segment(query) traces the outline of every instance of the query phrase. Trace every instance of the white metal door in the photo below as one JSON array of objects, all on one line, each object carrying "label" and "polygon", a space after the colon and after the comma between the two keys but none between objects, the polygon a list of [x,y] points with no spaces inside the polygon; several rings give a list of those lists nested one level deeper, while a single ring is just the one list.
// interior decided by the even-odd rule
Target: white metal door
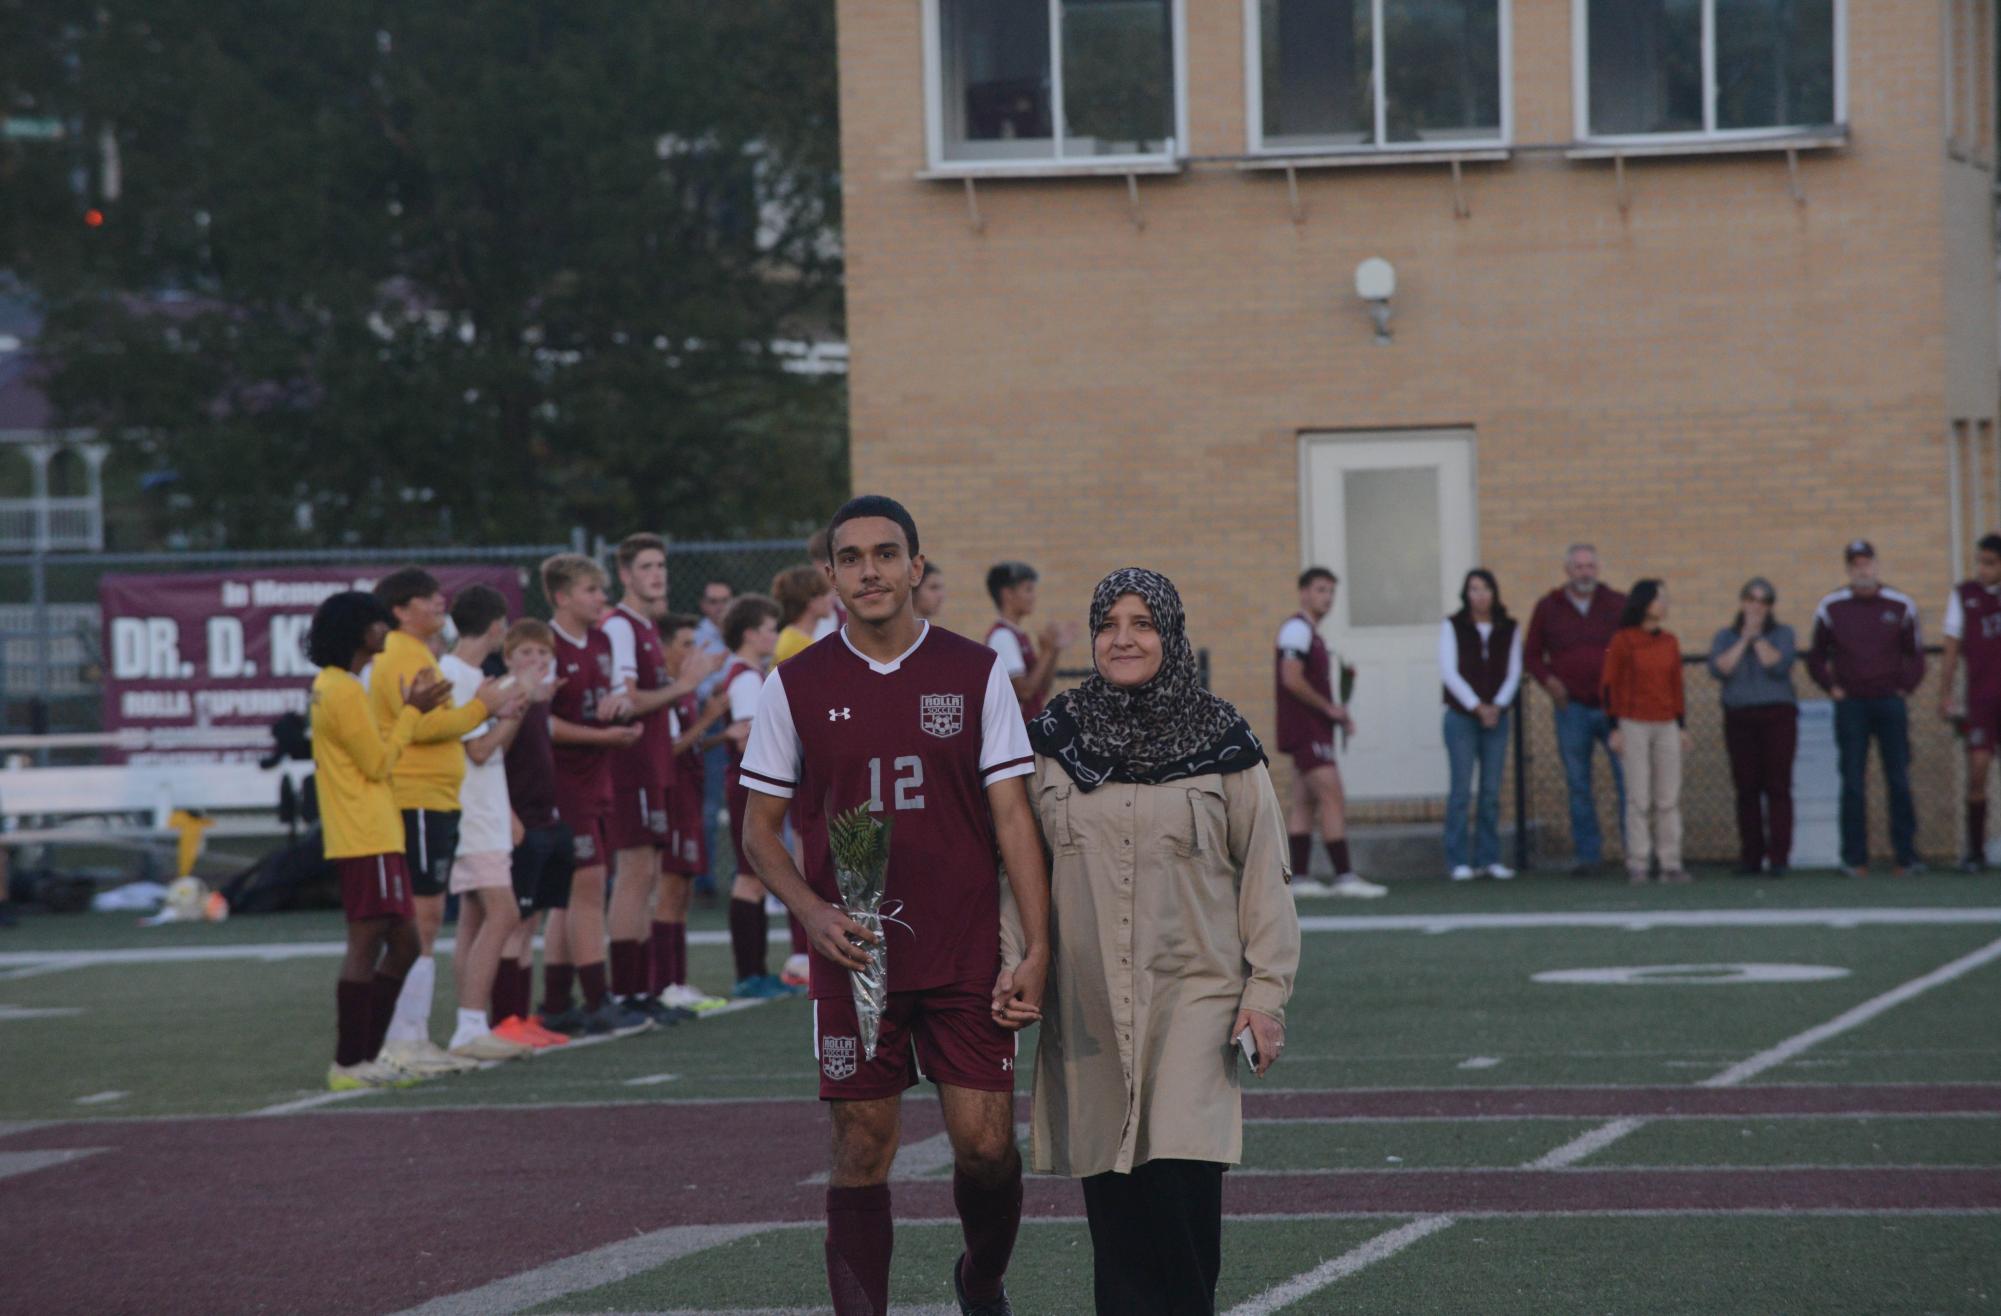
[{"label": "white metal door", "polygon": [[1436,657],[1438,622],[1455,608],[1464,572],[1478,563],[1472,433],[1470,429],[1308,434],[1302,438],[1302,521],[1306,564],[1325,565],[1340,577],[1334,609],[1321,627],[1327,642],[1357,673],[1350,707],[1358,727],[1342,754],[1343,785],[1353,799],[1386,799],[1444,796],[1449,775],[1440,730],[1440,677]]}]

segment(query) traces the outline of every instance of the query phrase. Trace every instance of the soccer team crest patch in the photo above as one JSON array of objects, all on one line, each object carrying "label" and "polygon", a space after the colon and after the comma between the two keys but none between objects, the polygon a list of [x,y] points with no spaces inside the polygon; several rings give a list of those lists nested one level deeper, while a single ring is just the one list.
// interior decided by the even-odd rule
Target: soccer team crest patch
[{"label": "soccer team crest patch", "polygon": [[965,701],[964,694],[926,694],[920,698],[920,724],[923,731],[935,737],[947,738],[957,735],[963,729]]},{"label": "soccer team crest patch", "polygon": [[821,1039],[820,1045],[823,1074],[831,1081],[841,1081],[853,1076],[857,1067],[857,1037],[828,1036]]}]

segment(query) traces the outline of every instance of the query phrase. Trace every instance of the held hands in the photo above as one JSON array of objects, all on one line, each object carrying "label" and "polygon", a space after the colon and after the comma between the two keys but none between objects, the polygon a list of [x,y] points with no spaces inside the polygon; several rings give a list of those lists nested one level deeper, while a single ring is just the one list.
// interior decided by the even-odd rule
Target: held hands
[{"label": "held hands", "polygon": [[1282,1054],[1285,1044],[1285,1029],[1283,1023],[1268,1015],[1248,1009],[1240,1009],[1231,1030],[1229,1044],[1235,1046],[1235,1039],[1248,1027],[1251,1032],[1258,1059],[1256,1075],[1262,1078]]},{"label": "held hands", "polygon": [[1482,726],[1487,729],[1494,729],[1498,724],[1500,714],[1498,708],[1493,704],[1482,703],[1477,707],[1476,714]]},{"label": "held hands", "polygon": [[1049,961],[1046,949],[1028,953],[1013,969],[1003,969],[995,983],[991,1012],[994,1023],[1009,1031],[1019,1031],[1041,1020],[1041,1001],[1045,991]]},{"label": "held hands", "polygon": [[433,670],[419,671],[415,677],[401,683],[400,689],[405,704],[416,708],[420,714],[426,714],[444,705],[450,698],[450,686]]},{"label": "held hands", "polygon": [[815,904],[800,916],[811,946],[821,954],[846,969],[857,970],[867,968],[869,961],[864,949],[856,944],[874,945],[881,938],[851,918],[838,906],[829,903]]}]

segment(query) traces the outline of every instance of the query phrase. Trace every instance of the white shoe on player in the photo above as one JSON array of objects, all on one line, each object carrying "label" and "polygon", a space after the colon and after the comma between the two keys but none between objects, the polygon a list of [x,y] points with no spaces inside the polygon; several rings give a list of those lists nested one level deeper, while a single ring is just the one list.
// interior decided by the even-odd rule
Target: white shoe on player
[{"label": "white shoe on player", "polygon": [[678,984],[667,987],[661,994],[661,1003],[671,1008],[687,1010],[699,1016],[725,1008],[729,1003],[727,999],[712,996],[691,985]]},{"label": "white shoe on player", "polygon": [[378,1058],[388,1065],[419,1078],[432,1078],[455,1073],[468,1072],[479,1068],[479,1061],[454,1056],[440,1048],[428,1039],[418,1041],[392,1041],[385,1044]]},{"label": "white shoe on player", "polygon": [[1470,866],[1462,864],[1453,867],[1450,871],[1450,881],[1461,882],[1473,880],[1476,875],[1475,870]]},{"label": "white shoe on player", "polygon": [[1294,899],[1327,897],[1334,894],[1333,888],[1327,884],[1316,879],[1302,875],[1296,875],[1290,885]]},{"label": "white shoe on player", "polygon": [[1368,881],[1352,872],[1340,875],[1332,886],[1330,893],[1336,897],[1359,898],[1373,898],[1387,896],[1388,887]]}]

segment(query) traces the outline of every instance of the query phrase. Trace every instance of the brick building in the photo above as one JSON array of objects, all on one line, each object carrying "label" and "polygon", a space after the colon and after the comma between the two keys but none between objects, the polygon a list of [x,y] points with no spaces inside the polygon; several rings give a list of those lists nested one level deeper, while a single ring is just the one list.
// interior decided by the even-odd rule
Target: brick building
[{"label": "brick building", "polygon": [[[1465,567],[1490,566],[1519,616],[1554,582],[1568,541],[1595,540],[1614,584],[1652,573],[1668,579],[1685,648],[1703,646],[1753,572],[1777,582],[1781,617],[1805,628],[1815,599],[1841,580],[1840,544],[1861,534],[1878,544],[1887,578],[1925,605],[1928,637],[1974,538],[2001,518],[1994,226],[1994,0],[1774,0],[1726,5],[1668,0],[838,0],[854,484],[906,498],[954,586],[945,622],[970,630],[985,620],[978,576],[1001,556],[1039,565],[1045,614],[1076,616],[1101,572],[1134,561],[1176,578],[1220,690],[1269,725],[1272,639],[1302,562],[1328,562],[1346,582],[1328,633],[1361,670],[1349,790],[1364,801],[1428,801],[1444,791],[1432,639]],[[1356,287],[1357,264],[1375,256],[1395,268],[1385,342]]]}]

